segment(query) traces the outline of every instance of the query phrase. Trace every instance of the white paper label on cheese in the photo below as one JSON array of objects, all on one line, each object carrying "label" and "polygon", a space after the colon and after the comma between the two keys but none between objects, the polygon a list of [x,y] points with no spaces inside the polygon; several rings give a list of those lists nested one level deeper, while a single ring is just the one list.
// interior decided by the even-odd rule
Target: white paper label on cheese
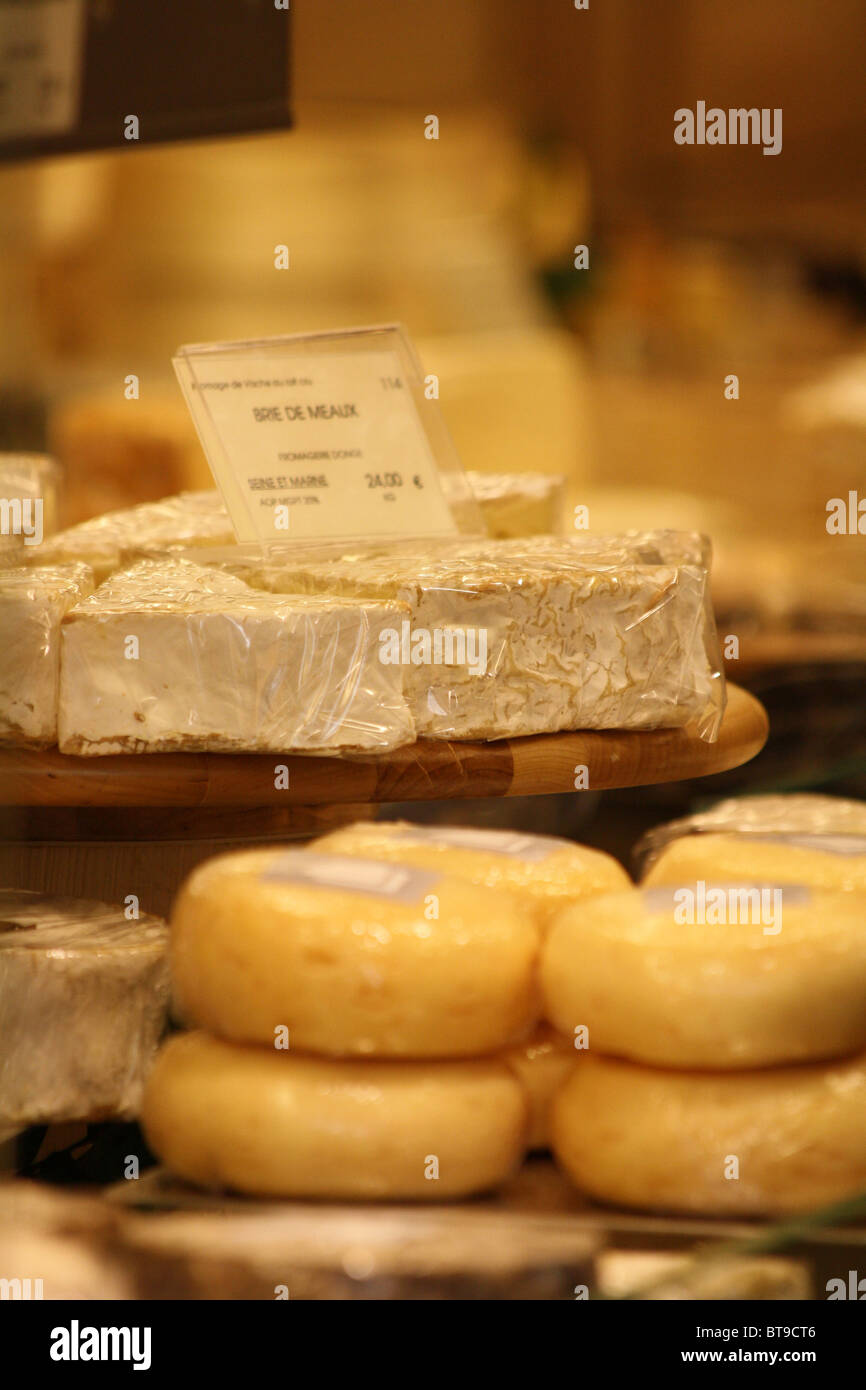
[{"label": "white paper label on cheese", "polygon": [[337,891],[356,892],[411,904],[419,902],[434,889],[442,876],[438,873],[380,861],[302,851],[290,851],[270,865],[261,876],[264,881],[305,884]]},{"label": "white paper label on cheese", "polygon": [[14,0],[0,0],[0,136],[6,139],[65,133],[75,125],[79,113],[84,7],[83,0]]},{"label": "white paper label on cheese", "polygon": [[261,542],[396,535],[453,535],[458,528],[446,498],[436,461],[397,351],[313,353],[269,350],[259,347],[209,353],[186,350],[182,362],[191,375],[180,379],[240,540]]},{"label": "white paper label on cheese", "polygon": [[429,827],[419,826],[401,827],[394,830],[394,838],[449,846],[460,849],[477,850],[521,859],[528,862],[538,862],[564,847],[563,842],[555,838],[495,830],[442,826]]}]

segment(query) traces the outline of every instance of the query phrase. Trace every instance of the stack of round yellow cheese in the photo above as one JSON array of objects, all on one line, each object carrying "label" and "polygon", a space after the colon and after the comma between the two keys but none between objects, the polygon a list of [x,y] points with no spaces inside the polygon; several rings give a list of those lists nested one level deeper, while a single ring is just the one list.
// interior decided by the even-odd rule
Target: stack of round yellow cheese
[{"label": "stack of round yellow cheese", "polygon": [[574,1040],[559,1033],[547,1023],[543,1022],[526,1039],[504,1050],[501,1056],[522,1086],[529,1108],[529,1126],[527,1144],[528,1150],[541,1150],[550,1147],[551,1129],[551,1111],[554,1098],[573,1072],[581,1055]]},{"label": "stack of round yellow cheese", "polygon": [[177,1003],[184,1020],[206,1031],[172,1039],[154,1067],[145,1098],[142,1123],[157,1154],[181,1177],[274,1195],[352,1197],[445,1197],[477,1191],[507,1177],[524,1152],[528,1108],[521,1086],[503,1061],[489,1056],[525,1036],[536,1022],[539,932],[512,897],[430,869],[307,851],[258,850],[216,858],[195,871],[180,892],[172,919],[172,970]]},{"label": "stack of round yellow cheese", "polygon": [[[866,1182],[866,903],[858,893],[765,882],[720,883],[693,877],[689,880],[600,897],[563,911],[552,925],[544,946],[540,980],[546,1015],[565,1036],[586,1028],[589,1048],[554,1101],[552,1124],[554,1151],[581,1187],[597,1197],[643,1207],[686,1211],[771,1213],[795,1210],[845,1195]],[[854,1053],[855,1060],[842,1064],[828,1060]]]},{"label": "stack of round yellow cheese", "polygon": [[[534,920],[543,936],[558,910],[594,895],[626,889],[631,883],[624,869],[610,855],[559,837],[534,835],[507,829],[482,829],[444,825],[425,826],[404,822],[360,822],[328,834],[317,842],[317,850],[436,869],[480,886],[510,893],[527,918]],[[531,1110],[529,1148],[545,1148],[549,1141],[548,1115],[553,1096],[579,1059],[573,1039],[564,1039],[543,1022],[535,1032],[504,1052],[504,1059],[522,1084]]]}]

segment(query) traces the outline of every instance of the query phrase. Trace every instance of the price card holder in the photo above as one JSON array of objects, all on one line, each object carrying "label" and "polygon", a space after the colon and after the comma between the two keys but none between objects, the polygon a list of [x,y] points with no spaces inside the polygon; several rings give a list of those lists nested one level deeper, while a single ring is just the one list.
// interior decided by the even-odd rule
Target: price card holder
[{"label": "price card holder", "polygon": [[445,425],[404,328],[396,324],[343,331],[181,347],[172,361],[213,473],[229,511],[239,541],[270,545],[292,541],[484,534],[485,527]]}]

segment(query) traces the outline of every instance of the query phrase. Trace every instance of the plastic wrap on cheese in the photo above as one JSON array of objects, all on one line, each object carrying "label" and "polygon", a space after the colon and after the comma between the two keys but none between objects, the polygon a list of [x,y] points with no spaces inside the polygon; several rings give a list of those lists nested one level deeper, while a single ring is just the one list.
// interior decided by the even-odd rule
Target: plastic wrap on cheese
[{"label": "plastic wrap on cheese", "polygon": [[51,897],[24,891],[0,889],[0,1129],[20,1129],[32,1124],[81,1119],[131,1118],[136,1115],[145,1079],[166,1023],[169,1003],[168,929],[161,919],[146,915],[128,921],[123,910],[97,902]]},{"label": "plastic wrap on cheese", "polygon": [[23,564],[38,556],[40,544],[57,529],[58,500],[61,472],[58,464],[48,456],[31,453],[0,453],[0,498],[9,514],[0,530],[0,564]]},{"label": "plastic wrap on cheese", "polygon": [[71,607],[93,591],[92,573],[85,564],[0,569],[0,744],[47,746],[56,742],[61,620]]},{"label": "plastic wrap on cheese", "polygon": [[403,669],[380,661],[380,635],[398,629],[409,610],[400,603],[274,594],[254,590],[234,576],[182,560],[147,561],[115,575],[69,613],[63,625],[58,732],[62,752],[87,755],[168,751],[239,751],[325,753],[387,750],[414,741],[415,728],[403,691]]},{"label": "plastic wrap on cheese", "polygon": [[[701,812],[654,827],[639,840],[632,853],[636,870],[643,876],[654,874],[662,856],[679,841],[692,837],[713,837],[705,846],[696,845],[696,855],[712,855],[720,838],[727,857],[752,853],[766,856],[773,845],[782,850],[794,849],[809,856],[834,856],[837,861],[825,886],[837,886],[838,876],[849,877],[862,859],[861,875],[866,883],[866,803],[857,800],[802,793],[789,793],[728,798]],[[736,838],[741,843],[739,848],[730,843]],[[690,859],[694,857],[690,848],[686,853]],[[814,881],[808,873],[804,881]]]},{"label": "plastic wrap on cheese", "polygon": [[163,549],[177,543],[187,547],[232,545],[235,540],[235,534],[219,492],[202,490],[185,492],[153,502],[107,513],[62,531],[35,549],[29,559],[40,564],[81,560],[93,567],[98,583],[120,568],[125,552],[134,547]]},{"label": "plastic wrap on cheese", "polygon": [[419,736],[440,739],[489,739],[565,730],[689,727],[709,742],[716,739],[725,703],[724,677],[708,587],[709,544],[699,535],[661,531],[617,536],[541,537],[515,541],[457,541],[436,546],[408,542],[377,551],[358,550],[329,558],[311,552],[271,550],[265,562],[243,551],[207,557],[270,592],[301,593],[401,601],[411,610],[383,658],[404,668],[407,694]]}]

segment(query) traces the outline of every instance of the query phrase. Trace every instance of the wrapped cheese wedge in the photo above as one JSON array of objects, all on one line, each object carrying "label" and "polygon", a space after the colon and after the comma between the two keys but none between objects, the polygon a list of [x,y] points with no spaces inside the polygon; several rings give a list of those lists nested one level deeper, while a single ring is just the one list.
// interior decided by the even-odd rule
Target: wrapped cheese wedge
[{"label": "wrapped cheese wedge", "polygon": [[509,473],[492,473],[469,471],[466,478],[492,538],[513,538],[558,532],[562,526],[565,476],[533,472]]},{"label": "wrapped cheese wedge", "polygon": [[33,550],[33,563],[52,564],[82,561],[91,566],[99,583],[120,568],[124,551],[132,546],[159,547],[181,544],[185,547],[232,545],[235,540],[235,534],[219,492],[203,491],[185,492],[153,502],[106,513],[59,532]]},{"label": "wrapped cheese wedge", "polygon": [[407,610],[399,604],[349,599],[280,596],[255,591],[233,576],[183,560],[146,561],[115,575],[67,614],[64,624],[58,732],[61,752],[90,755],[168,751],[250,751],[334,753],[346,750],[386,750],[414,740],[414,726],[403,692],[403,670],[380,662],[379,632],[400,622]]},{"label": "wrapped cheese wedge", "polygon": [[297,550],[271,554],[266,564],[240,547],[209,559],[269,591],[400,601],[409,611],[382,658],[405,668],[407,694],[419,736],[455,739],[488,739],[574,729],[647,729],[689,726],[710,742],[717,737],[725,702],[724,679],[708,588],[708,545],[702,537],[687,533],[657,532],[567,539],[541,536],[515,541],[462,541],[438,545],[401,543],[385,549],[304,558]]},{"label": "wrapped cheese wedge", "polygon": [[92,573],[84,563],[52,566],[36,566],[0,570],[0,743],[45,746],[56,742],[62,618],[73,606],[93,591]]}]

